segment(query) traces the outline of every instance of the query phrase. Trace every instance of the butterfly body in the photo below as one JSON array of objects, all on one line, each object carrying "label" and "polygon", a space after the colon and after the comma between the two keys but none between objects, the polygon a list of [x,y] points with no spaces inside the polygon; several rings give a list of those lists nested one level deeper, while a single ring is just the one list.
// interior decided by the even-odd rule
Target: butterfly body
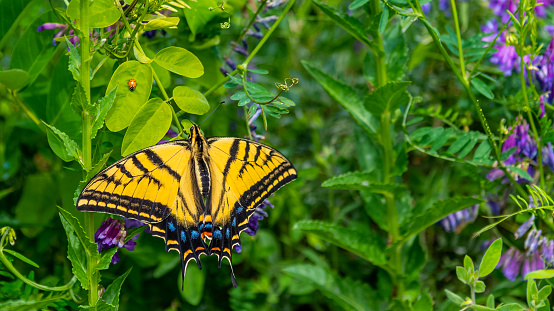
[{"label": "butterfly body", "polygon": [[[78,198],[77,210],[110,213],[142,221],[150,225],[153,234],[164,239],[167,251],[176,249],[181,255],[183,278],[189,261],[194,259],[201,269],[199,257],[203,255],[217,255],[220,267],[223,257],[231,264],[232,250],[235,245],[240,245],[240,233],[248,227],[248,220],[258,205],[279,188],[297,177],[296,171],[291,163],[279,152],[265,145],[245,139],[226,137],[204,138],[195,124],[189,139],[171,142],[150,147],[136,152],[120,160],[102,171],[91,180]],[[232,280],[236,287],[236,281],[232,272]]]}]

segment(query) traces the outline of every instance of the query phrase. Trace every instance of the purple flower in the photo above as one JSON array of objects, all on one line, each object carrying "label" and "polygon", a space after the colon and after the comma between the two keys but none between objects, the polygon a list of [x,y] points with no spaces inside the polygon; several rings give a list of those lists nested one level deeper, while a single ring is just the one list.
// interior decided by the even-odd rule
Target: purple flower
[{"label": "purple flower", "polygon": [[[544,54],[536,58],[538,62],[535,66],[537,70],[533,71],[533,76],[537,81],[540,90],[546,98],[546,102],[549,104],[553,104],[554,94],[553,96],[554,88],[554,34],[550,43],[547,47]],[[541,103],[545,101],[545,97],[541,96]]]},{"label": "purple flower", "polygon": [[492,215],[496,216],[501,214],[501,209],[502,209],[500,205],[497,201],[498,201],[498,198],[494,199],[493,197],[489,195],[488,198],[487,203],[491,211]]},{"label": "purple flower", "polygon": [[550,35],[554,36],[554,25],[546,25],[544,28],[549,34]]},{"label": "purple flower", "polygon": [[524,278],[526,274],[530,272],[538,270],[542,270],[545,268],[545,264],[543,260],[538,252],[534,252],[530,257],[526,257],[523,264],[522,275]]},{"label": "purple flower", "polygon": [[[57,29],[61,29],[53,36],[52,43],[53,45],[57,45],[57,43],[56,39],[63,36],[67,31],[68,30],[68,26],[64,24],[54,23],[46,23],[41,25],[37,28],[37,32],[41,32],[45,30]],[[68,35],[73,37],[68,39],[72,44],[76,46],[79,41],[78,37],[73,35],[75,34],[74,33],[72,29],[70,29]]]},{"label": "purple flower", "polygon": [[267,212],[265,210],[267,206],[274,207],[266,198],[263,203],[258,206],[250,217],[248,224],[248,228],[244,231],[251,236],[254,236],[257,232],[259,228],[259,221],[268,216]]},{"label": "purple flower", "polygon": [[[114,247],[123,248],[128,250],[133,251],[136,244],[135,240],[136,240],[138,236],[134,236],[131,240],[125,242],[125,238],[127,234],[123,222],[117,219],[113,218],[109,218],[105,221],[103,221],[101,225],[95,234],[95,241],[98,245],[98,251],[100,254],[103,249],[109,249]],[[119,249],[112,258],[111,263],[116,264],[119,260]]]},{"label": "purple flower", "polygon": [[543,165],[547,165],[554,173],[554,151],[551,143],[549,142],[548,141],[547,145],[542,147],[542,155]]},{"label": "purple flower", "polygon": [[516,12],[518,0],[490,0],[489,2],[489,6],[493,11],[494,14],[500,17],[501,17],[501,22],[504,23],[508,22],[510,18],[510,15],[505,11],[509,10],[512,13]]},{"label": "purple flower", "polygon": [[[178,136],[178,133],[173,130],[170,127],[164,137],[167,138],[173,138]],[[161,144],[169,142],[169,139],[162,139],[164,140],[160,140],[157,144]]]},{"label": "purple flower", "polygon": [[490,59],[491,63],[497,65],[500,70],[503,71],[505,76],[509,76],[512,74],[512,70],[519,65],[519,56],[518,56],[514,46],[507,45],[496,45],[497,51],[492,55]]},{"label": "purple flower", "polygon": [[523,257],[523,256],[519,251],[512,247],[503,255],[502,255],[497,268],[502,266],[502,272],[506,278],[512,281],[516,281],[515,280],[519,274],[520,269]]},{"label": "purple flower", "polygon": [[554,262],[554,241],[552,240],[546,240],[542,245],[542,253],[544,261],[549,265],[552,265]]},{"label": "purple flower", "polygon": [[430,12],[431,8],[431,2],[426,3],[421,5],[421,10],[422,8],[423,13],[427,15]]},{"label": "purple flower", "polygon": [[514,234],[515,238],[516,239],[517,239],[525,234],[530,228],[533,224],[534,222],[535,216],[533,213],[530,218],[521,225],[518,228]]},{"label": "purple flower", "polygon": [[498,23],[496,19],[491,19],[481,26],[481,31],[485,33],[490,33],[490,35],[482,38],[482,41],[487,42],[492,42],[496,36],[498,32]]},{"label": "purple flower", "polygon": [[439,4],[438,6],[441,11],[445,11],[445,16],[447,16],[447,17],[451,15],[450,10],[450,1],[448,0],[439,0]]},{"label": "purple flower", "polygon": [[466,225],[473,222],[476,218],[478,214],[478,204],[471,207],[451,214],[444,218],[439,221],[439,223],[443,228],[447,232],[456,233],[456,234],[460,232],[464,229]]}]

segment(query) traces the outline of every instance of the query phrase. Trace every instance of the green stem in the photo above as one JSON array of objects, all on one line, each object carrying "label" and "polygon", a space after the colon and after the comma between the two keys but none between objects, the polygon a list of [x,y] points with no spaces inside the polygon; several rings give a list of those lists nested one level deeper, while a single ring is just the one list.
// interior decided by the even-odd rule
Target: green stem
[{"label": "green stem", "polygon": [[[86,97],[89,102],[91,101],[90,80],[90,54],[89,45],[90,41],[89,34],[89,1],[80,1],[80,30],[81,36],[80,40],[81,50],[81,84],[85,92]],[[92,166],[91,137],[91,117],[87,111],[83,109],[82,116],[82,158],[85,170],[89,170]],[[91,254],[87,252],[87,272],[89,292],[89,306],[96,306],[98,290],[97,291],[98,283],[96,269],[96,263]],[[91,242],[94,243],[94,218],[93,213],[87,212],[84,217],[85,229]],[[86,172],[82,174],[86,177]]]},{"label": "green stem", "polygon": [[229,52],[226,57],[229,57],[231,53],[236,46],[242,39],[256,20],[257,16],[261,13],[264,8],[266,3],[267,3],[267,0],[263,0],[260,4],[257,10],[252,17],[249,22],[247,26],[243,29],[241,33],[234,43],[233,43]]},{"label": "green stem", "polygon": [[456,32],[458,47],[459,58],[460,66],[460,70],[463,77],[466,78],[466,75],[464,62],[463,49],[461,39],[460,26],[459,28],[458,16],[456,8],[456,5],[454,0],[450,0],[451,6],[452,14],[454,18],[454,21]]},{"label": "green stem", "polygon": [[5,240],[11,229],[7,229],[3,234],[0,242],[0,260],[5,267],[19,279],[25,283],[40,290],[47,291],[65,291],[71,289],[77,280],[75,276],[66,284],[61,286],[56,286],[52,287],[39,284],[33,281],[28,279],[24,276],[12,265],[11,261],[6,258],[3,252],[3,246],[7,243]]},{"label": "green stem", "polygon": [[[384,86],[387,82],[387,70],[384,57],[385,53],[384,52],[383,37],[381,33],[377,33],[379,34],[374,37],[374,48],[376,50],[371,50],[375,57],[376,71],[376,78],[375,82],[377,88]],[[381,11],[380,0],[372,0],[370,3],[373,14],[377,15]]]}]

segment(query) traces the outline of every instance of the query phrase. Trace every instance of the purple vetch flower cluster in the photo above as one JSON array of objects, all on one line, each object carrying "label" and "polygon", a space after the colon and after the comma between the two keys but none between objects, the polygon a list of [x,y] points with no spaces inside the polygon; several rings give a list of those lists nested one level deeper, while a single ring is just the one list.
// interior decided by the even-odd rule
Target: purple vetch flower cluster
[{"label": "purple vetch flower cluster", "polygon": [[478,214],[479,205],[473,205],[473,206],[453,213],[444,218],[439,221],[439,223],[443,228],[446,232],[455,233],[457,234],[463,230],[467,224],[474,222]]},{"label": "purple vetch flower cluster", "polygon": [[537,57],[536,62],[533,67],[537,69],[532,71],[532,77],[537,81],[537,85],[538,89],[541,94],[541,109],[543,112],[540,117],[544,114],[544,104],[547,103],[552,106],[554,96],[554,34],[549,44],[546,49],[544,54]]},{"label": "purple vetch flower cluster", "polygon": [[[144,225],[142,222],[134,220],[129,220],[124,223],[123,221],[113,218],[108,218],[105,222],[104,220],[95,234],[95,241],[98,245],[98,252],[101,253],[103,249],[109,249],[114,247],[123,248],[133,251],[136,244],[137,235],[125,243],[125,239],[127,234],[125,227],[130,228]],[[112,258],[111,263],[116,264],[119,260],[119,248]]]},{"label": "purple vetch flower cluster", "polygon": [[[519,4],[519,0],[489,0],[489,6],[493,11],[494,14],[499,17],[502,23],[507,23],[510,19],[510,15],[506,12],[509,11],[513,14],[515,13],[517,9]],[[540,18],[546,18],[546,12],[549,8],[554,5],[554,0],[537,0],[537,5],[535,8],[535,15]]]},{"label": "purple vetch flower cluster", "polygon": [[530,232],[529,230],[534,224],[535,217],[533,214],[529,219],[519,226],[514,235],[518,239],[528,233],[524,243],[525,252],[521,252],[512,246],[501,258],[497,268],[502,268],[502,272],[509,280],[514,281],[520,273],[524,278],[527,273],[537,270],[541,270],[554,264],[554,240],[550,240],[542,236],[542,230],[533,228]]},{"label": "purple vetch flower cluster", "polygon": [[[519,68],[519,63],[520,61],[514,46],[506,44],[506,37],[508,33],[505,29],[500,35],[495,43],[494,47],[497,51],[491,55],[490,59],[491,63],[497,65],[500,70],[503,71],[504,75],[507,76],[511,75],[513,70]],[[486,22],[481,28],[484,33],[491,34],[481,39],[485,42],[492,42],[498,33],[498,23],[496,19],[493,19]]]},{"label": "purple vetch flower cluster", "polygon": [[72,37],[68,39],[74,46],[77,46],[79,40],[78,36],[74,35],[74,31],[70,28],[68,33],[68,31],[69,26],[64,24],[54,23],[46,23],[41,25],[37,28],[37,32],[41,32],[45,30],[59,29],[59,31],[53,36],[52,43],[53,45],[57,45],[57,43],[56,39],[61,37],[65,35],[67,31],[67,35]]},{"label": "purple vetch flower cluster", "polygon": [[[518,167],[526,171],[529,175],[533,176],[536,170],[536,164],[538,152],[537,148],[537,144],[533,137],[529,133],[529,125],[524,121],[512,127],[509,128],[510,134],[502,144],[502,153],[515,147],[515,151],[504,161],[504,165]],[[547,166],[554,172],[554,152],[551,143],[548,143],[541,148],[543,165]],[[504,176],[502,183],[508,183],[508,180],[502,170],[494,167],[486,176],[489,181],[493,181]],[[515,173],[514,179],[519,182],[527,181]]]}]

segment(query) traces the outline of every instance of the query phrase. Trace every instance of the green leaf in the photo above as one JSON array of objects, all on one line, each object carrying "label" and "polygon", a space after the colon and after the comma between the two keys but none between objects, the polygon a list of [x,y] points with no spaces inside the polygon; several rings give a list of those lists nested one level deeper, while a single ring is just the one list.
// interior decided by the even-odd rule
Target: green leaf
[{"label": "green leaf", "polygon": [[458,152],[470,141],[472,137],[471,133],[468,133],[460,137],[450,146],[446,152],[453,155]]},{"label": "green leaf", "polygon": [[376,265],[382,265],[386,264],[385,251],[385,245],[377,234],[373,231],[368,229],[363,231],[356,229],[348,228],[324,222],[308,220],[298,221],[294,226],[294,229],[298,229],[309,232],[340,247],[345,249]]},{"label": "green leaf", "polygon": [[72,271],[79,281],[84,289],[88,291],[88,284],[86,254],[90,253],[93,260],[97,260],[99,256],[97,249],[97,244],[91,242],[77,219],[71,214],[60,207],[58,207],[60,218],[68,239],[68,257],[72,264]]},{"label": "green leaf", "polygon": [[202,115],[208,112],[210,108],[210,106],[207,100],[201,92],[197,91],[185,86],[176,86],[173,91],[173,98],[178,107],[183,111],[189,113],[198,115]]},{"label": "green leaf", "polygon": [[398,184],[385,184],[372,181],[374,178],[372,173],[368,172],[350,172],[342,175],[336,176],[323,182],[322,186],[328,188],[346,190],[367,190],[375,193],[379,193],[383,194],[387,193],[391,193],[395,194],[406,190],[405,186]]},{"label": "green leaf", "polygon": [[479,311],[494,311],[495,309],[490,308],[483,306],[478,305],[474,305],[472,306],[474,310]]},{"label": "green leaf", "polygon": [[[18,33],[14,30],[19,27],[18,18],[24,16],[23,13],[29,10],[27,9],[35,4],[31,1],[16,1],[4,0],[0,2],[0,37],[3,41],[9,38],[11,38],[10,34],[12,35]],[[4,46],[2,43],[0,46]]]},{"label": "green leaf", "polygon": [[506,304],[498,307],[497,309],[496,307],[496,311],[520,311],[525,310],[519,304],[515,303],[509,303],[511,304]]},{"label": "green leaf", "polygon": [[276,118],[280,118],[282,114],[288,114],[289,111],[287,109],[281,108],[275,106],[269,105],[262,105],[262,108],[265,113],[271,116]]},{"label": "green leaf", "polygon": [[111,262],[112,258],[119,248],[117,246],[106,250],[103,250],[101,254],[100,255],[100,259],[97,265],[97,269],[99,270],[103,270],[108,269]]},{"label": "green leaf", "polygon": [[310,74],[323,88],[329,95],[346,109],[351,114],[358,124],[368,132],[372,137],[376,138],[376,131],[379,126],[377,121],[364,107],[363,100],[358,96],[353,88],[335,79],[330,76],[306,61],[302,61],[303,66]]},{"label": "green leaf", "polygon": [[[111,78],[106,91],[107,96],[110,92],[117,88],[113,104],[106,117],[105,122],[108,129],[113,132],[117,132],[122,130],[129,126],[135,115],[140,108],[147,101],[150,96],[153,81],[152,76],[153,76],[151,67],[136,61],[127,61],[119,66],[114,73]],[[134,91],[130,91],[128,87],[128,81],[132,78],[136,80],[137,86]]]},{"label": "green leaf", "polygon": [[547,299],[549,295],[550,295],[552,291],[552,287],[550,285],[546,285],[539,291],[538,296],[538,300],[542,301],[543,300]]},{"label": "green leaf", "polygon": [[144,24],[144,31],[149,31],[154,30],[165,29],[175,27],[179,24],[181,18],[177,17],[161,17],[157,16],[157,18],[149,21],[145,26]]},{"label": "green leaf", "polygon": [[430,295],[427,291],[424,291],[416,302],[413,307],[413,311],[432,311],[433,309],[433,304],[432,299]]},{"label": "green leaf", "polygon": [[463,267],[459,266],[457,266],[456,269],[457,278],[463,283],[466,284],[468,284],[468,279],[467,272]]},{"label": "green leaf", "polygon": [[507,169],[517,174],[521,177],[527,179],[528,181],[532,181],[533,179],[531,175],[524,170],[518,167],[512,166],[506,166]]},{"label": "green leaf", "polygon": [[336,9],[321,2],[316,0],[311,1],[319,8],[337,24],[357,39],[369,47],[373,47],[374,46],[367,36],[364,31],[364,27],[359,20],[346,14],[340,13]]},{"label": "green leaf", "polygon": [[95,106],[96,106],[96,113],[92,122],[91,140],[96,137],[98,131],[103,127],[105,119],[107,114],[111,108],[114,102],[117,90],[117,85],[114,89],[105,96],[99,99]]},{"label": "green leaf", "polygon": [[484,96],[489,99],[493,99],[494,95],[491,90],[485,82],[476,77],[475,77],[471,79],[471,84],[478,92]]},{"label": "green leaf", "polygon": [[[186,275],[184,281],[184,289],[181,293],[182,297],[189,303],[194,306],[198,306],[202,299],[204,291],[205,286],[206,274],[206,270],[202,270],[198,269],[195,265],[189,265],[186,271]],[[182,282],[182,278],[179,278],[180,282],[179,286],[181,287]]]},{"label": "green leaf", "polygon": [[468,277],[471,277],[473,274],[475,270],[474,269],[474,265],[472,260],[470,256],[466,255],[464,257],[464,267],[468,275]]},{"label": "green leaf", "polygon": [[132,229],[128,231],[124,241],[126,243],[130,240],[135,236],[140,234],[141,233],[150,226],[146,225],[142,225],[144,226],[137,227]]},{"label": "green leaf", "polygon": [[485,286],[484,282],[482,281],[477,281],[475,284],[475,292],[478,293],[482,293],[484,292],[486,287]]},{"label": "green leaf", "polygon": [[284,267],[282,271],[294,278],[314,286],[323,294],[337,303],[344,309],[351,310],[379,310],[378,305],[378,295],[376,291],[367,284],[359,281],[347,278],[342,278],[323,267],[307,264],[298,264]]},{"label": "green leaf", "polygon": [[354,0],[348,7],[349,10],[354,10],[360,7],[369,2],[369,0]]},{"label": "green leaf", "polygon": [[217,7],[218,3],[216,0],[205,0],[201,1],[186,1],[187,5],[192,9],[184,9],[184,14],[186,18],[187,23],[192,33],[191,42],[198,32],[204,28],[212,19],[216,18],[219,14],[218,9],[210,9]]},{"label": "green leaf", "polygon": [[495,308],[495,299],[493,294],[489,294],[487,297],[487,299],[486,306],[490,308]]},{"label": "green leaf", "polygon": [[27,28],[19,38],[13,50],[10,54],[11,59],[9,69],[20,69],[27,72],[29,77],[28,84],[32,84],[36,78],[42,71],[50,61],[56,50],[56,46],[52,45],[52,35],[59,30],[37,32],[37,28],[42,24],[58,20],[55,14],[51,11],[47,11],[39,16]]},{"label": "green leaf", "polygon": [[21,254],[10,249],[8,249],[4,248],[3,251],[15,257],[28,264],[37,268],[37,269],[40,268],[35,262]]},{"label": "green leaf", "polygon": [[389,12],[388,7],[385,6],[382,11],[380,19],[379,27],[378,29],[379,33],[383,33],[388,23],[389,17]]},{"label": "green leaf", "polygon": [[549,279],[554,278],[554,270],[550,269],[546,269],[548,270],[538,270],[532,271],[526,274],[524,278],[524,280],[535,279]]},{"label": "green leaf", "polygon": [[412,219],[410,228],[403,234],[404,238],[397,243],[402,243],[408,238],[424,230],[450,214],[460,210],[464,209],[473,205],[485,202],[481,199],[470,197],[454,197],[443,200],[435,201],[432,206],[413,216]]},{"label": "green leaf", "polygon": [[535,279],[527,279],[527,293],[526,291],[527,302],[529,306],[532,306],[532,303],[534,299],[534,297],[538,295],[538,289],[534,280]]},{"label": "green leaf", "polygon": [[29,81],[30,78],[28,73],[26,71],[19,69],[13,69],[5,71],[0,71],[0,83],[6,87],[11,90],[18,90],[25,86]]},{"label": "green leaf", "polygon": [[154,58],[155,62],[162,67],[170,71],[189,78],[198,78],[204,74],[204,67],[198,58],[191,52],[183,48],[173,46],[165,48],[158,52]]},{"label": "green leaf", "polygon": [[171,108],[169,105],[159,98],[153,98],[144,104],[136,114],[124,136],[121,148],[122,156],[126,156],[136,151],[156,144],[162,139],[171,125],[172,115]]},{"label": "green leaf", "polygon": [[105,291],[97,305],[99,309],[108,307],[117,310],[119,306],[119,298],[121,287],[124,281],[130,272],[132,268],[131,268],[126,272],[117,278],[107,287]]},{"label": "green leaf", "polygon": [[486,140],[482,142],[476,150],[474,154],[474,158],[473,159],[487,158],[489,157],[492,150],[492,148],[488,140]]},{"label": "green leaf", "polygon": [[83,166],[81,152],[76,142],[71,139],[67,134],[48,124],[43,121],[44,124],[59,138],[63,141],[67,154],[72,157],[76,160]]},{"label": "green leaf", "polygon": [[[89,13],[89,28],[102,28],[110,26],[117,22],[121,16],[121,14],[118,9],[111,0],[95,0],[90,2]],[[80,20],[80,0],[72,0],[69,4],[67,8],[67,12],[68,17],[72,20]],[[79,26],[79,22],[77,22],[77,26]]]},{"label": "green leaf", "polygon": [[464,303],[464,299],[458,295],[446,289],[444,290],[447,296],[448,300],[449,300],[455,304],[456,306],[460,306]]},{"label": "green leaf", "polygon": [[406,89],[410,82],[391,82],[375,90],[364,98],[364,107],[378,119],[383,113],[392,113],[401,106],[404,106],[408,104],[410,100],[409,94],[407,93]]},{"label": "green leaf", "polygon": [[90,104],[89,100],[87,98],[84,89],[78,82],[75,87],[73,95],[70,103],[73,109],[77,114],[81,115],[83,111],[88,111],[89,115],[94,116],[97,112],[95,106]]},{"label": "green leaf", "polygon": [[69,49],[69,64],[68,68],[71,72],[75,81],[80,81],[80,74],[81,58],[78,51],[77,50],[73,44],[68,40],[67,36],[64,36],[67,45]]},{"label": "green leaf", "polygon": [[264,69],[249,69],[246,71],[253,73],[265,75],[269,73],[269,71]]},{"label": "green leaf", "polygon": [[494,241],[489,247],[486,252],[483,258],[479,267],[479,277],[483,277],[488,275],[494,270],[500,260],[502,249],[502,239],[500,238]]}]

